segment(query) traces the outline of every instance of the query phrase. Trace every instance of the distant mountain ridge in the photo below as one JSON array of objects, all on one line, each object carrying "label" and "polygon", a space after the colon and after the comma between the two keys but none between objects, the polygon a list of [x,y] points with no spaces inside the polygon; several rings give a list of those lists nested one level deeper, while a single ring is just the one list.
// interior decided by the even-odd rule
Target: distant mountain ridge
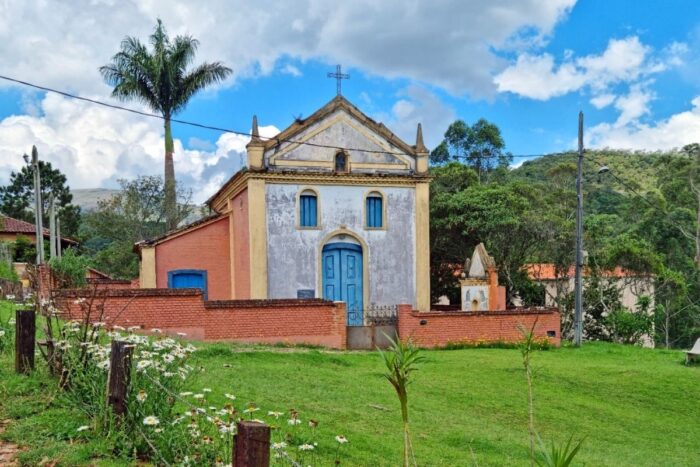
[{"label": "distant mountain ridge", "polygon": [[87,189],[71,189],[71,191],[73,198],[72,204],[79,206],[82,211],[91,211],[96,209],[99,201],[108,199],[120,192],[121,191],[116,189],[96,188],[89,188]]}]

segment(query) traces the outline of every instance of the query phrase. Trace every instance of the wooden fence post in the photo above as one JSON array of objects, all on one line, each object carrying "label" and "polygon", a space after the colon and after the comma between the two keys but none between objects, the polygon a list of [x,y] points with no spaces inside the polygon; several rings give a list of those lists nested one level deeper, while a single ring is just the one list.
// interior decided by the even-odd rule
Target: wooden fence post
[{"label": "wooden fence post", "polygon": [[35,333],[36,329],[35,312],[33,309],[17,309],[15,317],[15,368],[17,373],[29,374],[34,368],[35,358]]},{"label": "wooden fence post", "polygon": [[115,415],[120,416],[125,415],[127,408],[126,398],[130,379],[131,359],[133,348],[128,342],[113,340],[111,346],[110,364],[107,388],[107,403],[112,409]]},{"label": "wooden fence post", "polygon": [[241,421],[237,423],[237,433],[234,439],[233,467],[268,467],[270,464],[270,427],[262,423],[250,421]]}]

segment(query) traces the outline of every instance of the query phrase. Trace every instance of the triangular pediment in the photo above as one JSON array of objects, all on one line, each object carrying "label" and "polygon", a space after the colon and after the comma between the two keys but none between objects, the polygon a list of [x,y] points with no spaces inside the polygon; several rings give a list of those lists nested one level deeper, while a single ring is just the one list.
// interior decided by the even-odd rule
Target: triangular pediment
[{"label": "triangular pediment", "polygon": [[406,144],[384,126],[369,118],[342,97],[337,97],[332,101],[307,119],[296,122],[277,136],[265,143],[265,159],[268,167],[305,168],[332,167],[335,156],[342,148],[347,155],[353,168],[368,169],[399,170],[403,171],[415,169],[415,148]]}]

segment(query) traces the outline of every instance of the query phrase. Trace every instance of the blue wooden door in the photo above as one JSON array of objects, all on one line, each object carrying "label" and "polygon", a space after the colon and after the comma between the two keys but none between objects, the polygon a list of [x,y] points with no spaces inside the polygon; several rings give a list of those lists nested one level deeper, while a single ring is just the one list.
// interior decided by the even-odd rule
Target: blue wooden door
[{"label": "blue wooden door", "polygon": [[361,326],[363,322],[363,270],[362,251],[360,245],[349,243],[339,242],[326,245],[323,249],[323,295],[326,299],[345,302],[347,311],[347,324],[351,326]]},{"label": "blue wooden door", "polygon": [[203,270],[176,270],[168,272],[168,288],[198,288],[203,291],[205,299],[207,299],[207,272]]}]

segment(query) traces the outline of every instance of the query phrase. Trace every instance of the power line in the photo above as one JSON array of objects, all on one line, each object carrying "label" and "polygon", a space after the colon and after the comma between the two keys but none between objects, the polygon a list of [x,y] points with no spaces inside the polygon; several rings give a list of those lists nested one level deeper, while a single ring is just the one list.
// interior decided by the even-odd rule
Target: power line
[{"label": "power line", "polygon": [[[146,117],[166,120],[162,115],[142,111],[127,107],[77,95],[67,92],[21,80],[6,76],[0,74],[1,79],[46,92],[57,94],[65,97],[86,102],[116,110],[123,111]],[[296,140],[287,138],[269,137],[260,136],[261,139],[277,141],[278,144],[285,142],[287,143],[340,150],[362,152],[376,154],[384,154],[402,156],[410,156],[410,154],[400,152],[377,150],[335,146]],[[170,118],[171,122],[214,131],[233,134],[250,137],[252,135],[248,132],[194,122],[193,121]],[[513,159],[543,157],[543,155],[510,155]]]},{"label": "power line", "polygon": [[[161,115],[142,111],[81,96],[9,77],[0,74],[0,79],[12,82],[47,92],[58,94],[66,97],[117,110],[128,112],[142,116],[164,120],[166,119]],[[269,137],[260,136],[261,139],[277,141],[279,143],[285,142],[287,143],[334,149],[378,154],[401,155],[410,155],[402,152],[388,151],[336,146],[295,140],[287,138]],[[228,133],[250,137],[251,133],[238,130],[203,124],[191,121],[171,118],[171,122],[224,133]]]},{"label": "power line", "polygon": [[[664,211],[664,210],[650,201],[639,193],[631,186],[626,182],[615,174],[612,170],[607,171],[611,176],[628,190],[635,194],[639,198],[657,212],[663,215],[665,220],[672,226],[680,231],[684,236],[688,235],[683,227],[668,218],[669,213]],[[598,164],[604,166],[601,162],[587,153],[588,158],[592,160]]]},{"label": "power line", "polygon": [[[47,92],[105,107],[115,110],[119,110],[150,118],[154,118],[165,121],[165,117],[161,115],[143,111],[95,99],[85,97],[48,87],[21,80],[3,75],[0,75],[0,79]],[[335,146],[296,140],[288,138],[268,137],[260,136],[261,139],[268,140],[273,140],[279,143],[287,142],[286,143],[341,150],[379,154],[400,155],[410,156],[410,154],[399,152],[346,147]],[[198,128],[250,137],[251,135],[249,132],[194,122],[194,121],[171,118],[171,122]],[[575,150],[566,151],[544,154],[524,154],[516,155],[510,154],[509,158],[518,159],[530,159],[570,155],[575,157]],[[625,154],[625,156],[644,156],[644,154]]]}]

